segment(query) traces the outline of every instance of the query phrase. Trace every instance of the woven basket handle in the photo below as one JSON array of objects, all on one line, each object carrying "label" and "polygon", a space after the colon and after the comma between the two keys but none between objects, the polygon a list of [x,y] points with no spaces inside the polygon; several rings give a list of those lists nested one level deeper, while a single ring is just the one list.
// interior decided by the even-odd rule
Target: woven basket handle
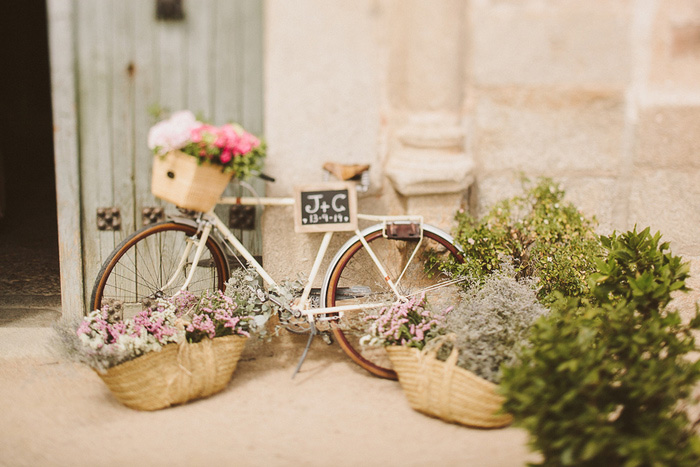
[{"label": "woven basket handle", "polygon": [[455,365],[458,358],[459,351],[456,345],[456,335],[453,333],[450,334],[439,336],[428,343],[421,352],[421,358],[428,358],[433,359],[437,358],[437,354],[444,344],[449,343],[453,344],[452,350],[446,361],[447,365]]}]

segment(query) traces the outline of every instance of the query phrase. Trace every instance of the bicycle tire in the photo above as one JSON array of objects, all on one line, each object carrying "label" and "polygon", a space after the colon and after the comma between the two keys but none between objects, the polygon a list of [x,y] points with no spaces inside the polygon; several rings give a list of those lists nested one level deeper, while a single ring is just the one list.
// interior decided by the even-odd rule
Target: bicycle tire
[{"label": "bicycle tire", "polygon": [[[184,284],[185,276],[191,263],[186,261],[182,271],[177,273],[183,277],[165,290],[161,290],[173,273],[179,262],[188,239],[199,235],[196,224],[167,221],[147,226],[135,232],[121,242],[104,263],[95,281],[90,302],[92,309],[98,309],[111,300],[120,302],[125,314],[133,314],[149,304],[153,299],[172,296]],[[222,290],[229,277],[229,267],[224,252],[214,237],[210,235],[199,261],[199,266],[187,290],[197,295],[205,291]],[[196,248],[192,248],[188,256],[193,259]]]},{"label": "bicycle tire", "polygon": [[[358,236],[354,236],[340,249],[332,261],[325,278],[321,293],[327,307],[368,302],[391,302],[395,300],[395,295],[380,274]],[[397,287],[402,294],[408,295],[447,278],[437,270],[435,264],[428,270],[428,256],[432,251],[443,259],[452,259],[461,263],[464,259],[459,248],[454,245],[451,236],[438,228],[423,224],[423,239],[416,254]],[[365,333],[366,325],[362,320],[372,310],[362,310],[358,312],[345,312],[341,319],[332,321],[332,331],[340,346],[353,361],[374,375],[389,379],[398,379],[383,348],[363,347],[359,342],[361,335]],[[369,227],[360,233],[370,246],[394,281],[399,277],[416,245],[417,240],[403,240],[389,239],[383,235],[384,226],[380,224]],[[426,294],[426,299],[433,309],[443,309],[454,304],[459,288],[457,283]]]}]

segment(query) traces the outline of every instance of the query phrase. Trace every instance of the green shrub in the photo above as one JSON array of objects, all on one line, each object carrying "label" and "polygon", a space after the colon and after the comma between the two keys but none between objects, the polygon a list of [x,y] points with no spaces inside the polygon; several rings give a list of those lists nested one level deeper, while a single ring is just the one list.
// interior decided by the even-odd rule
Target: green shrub
[{"label": "green shrub", "polygon": [[689,267],[668,251],[668,243],[660,243],[660,234],[651,235],[648,228],[641,232],[634,231],[603,238],[602,243],[608,251],[607,260],[598,262],[598,272],[590,277],[591,287],[598,305],[579,299],[566,299],[556,311],[536,323],[531,332],[531,346],[524,349],[517,364],[504,369],[501,388],[507,398],[504,408],[515,416],[517,422],[530,432],[532,446],[543,454],[543,465],[700,465],[700,444],[690,425],[685,407],[694,385],[700,378],[700,363],[687,358],[696,347],[692,332],[700,327],[700,313],[688,324],[683,324],[678,312],[666,308],[673,290],[685,290]]},{"label": "green shrub", "polygon": [[[520,347],[526,342],[529,329],[536,320],[549,311],[537,301],[531,280],[525,279],[515,280],[513,267],[505,265],[484,280],[483,284],[473,283],[462,295],[453,308],[447,315],[445,324],[446,332],[454,335],[454,344],[459,350],[457,365],[495,383],[499,383],[501,376],[500,368],[504,364],[513,363]],[[437,357],[444,360],[449,356],[453,345],[444,345]]]},{"label": "green shrub", "polygon": [[538,297],[543,304],[552,304],[557,292],[571,297],[585,296],[590,292],[586,281],[587,275],[595,270],[595,259],[603,253],[594,231],[595,221],[584,217],[576,207],[563,201],[565,192],[550,180],[545,178],[522,195],[499,202],[479,221],[464,211],[457,214],[458,226],[454,241],[464,249],[466,261],[463,265],[452,264],[446,268],[455,275],[469,275],[483,280],[487,276],[499,268],[504,258],[516,266],[518,277],[536,277],[540,278]]}]

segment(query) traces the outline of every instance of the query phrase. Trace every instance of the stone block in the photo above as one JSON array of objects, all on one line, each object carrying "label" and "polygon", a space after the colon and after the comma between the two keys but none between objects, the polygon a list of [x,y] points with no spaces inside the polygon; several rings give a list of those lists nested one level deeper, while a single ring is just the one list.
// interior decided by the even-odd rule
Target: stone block
[{"label": "stone block", "polygon": [[407,199],[407,210],[408,214],[422,215],[425,222],[442,229],[451,234],[456,226],[456,223],[454,219],[457,212],[463,205],[464,197],[464,193],[455,193],[453,194],[418,196],[412,196]]},{"label": "stone block", "polygon": [[269,185],[269,194],[275,196],[291,196],[295,185],[313,183],[321,180],[323,162],[330,161],[349,163],[371,163],[376,168],[377,141],[380,130],[381,77],[377,70],[385,67],[376,40],[380,19],[374,11],[375,2],[364,0],[353,2],[328,2],[320,0],[305,0],[296,2],[270,1],[265,4],[266,39],[265,46],[265,136],[269,149],[265,171],[278,178],[278,183]]},{"label": "stone block", "polygon": [[615,90],[607,90],[532,88],[487,88],[477,90],[476,105],[474,150],[481,169],[487,172],[505,170],[554,175],[573,171],[584,172],[588,175],[606,176],[617,172],[624,143],[623,138],[625,131],[625,102],[623,94]]},{"label": "stone block", "polygon": [[690,276],[685,284],[691,289],[689,292],[674,292],[671,304],[671,308],[679,310],[685,321],[691,320],[695,313],[695,304],[700,302],[700,256],[684,256],[684,261],[690,262]]},{"label": "stone block", "polygon": [[392,155],[386,165],[385,172],[396,190],[404,196],[413,196],[461,192],[466,190],[473,180],[474,161],[464,153],[450,153],[442,151],[405,148],[399,152]]},{"label": "stone block", "polygon": [[[566,193],[564,200],[571,203],[579,209],[585,217],[591,218],[595,217],[598,224],[596,229],[597,233],[606,234],[615,229],[619,230],[620,226],[614,225],[614,214],[617,197],[617,187],[615,179],[611,178],[581,177],[560,177],[553,180],[560,184]],[[481,177],[477,181],[478,190],[477,195],[477,215],[484,216],[494,204],[501,200],[521,195],[523,191],[519,176],[512,174],[501,174]],[[530,179],[534,184],[537,180],[535,175],[529,175]]]},{"label": "stone block", "polygon": [[478,176],[473,188],[473,214],[480,218],[488,213],[491,208],[499,201],[519,195],[523,193],[520,176],[513,173],[500,173]]},{"label": "stone block", "polygon": [[584,216],[591,218],[595,217],[597,224],[596,231],[601,234],[608,234],[620,227],[615,224],[615,214],[618,201],[618,188],[616,179],[610,177],[606,178],[586,177],[561,177],[560,181],[566,191],[565,201],[570,202],[580,210]]},{"label": "stone block", "polygon": [[687,168],[700,168],[700,107],[663,107],[644,109],[640,115],[636,133],[635,165],[644,168],[670,168],[683,170]]},{"label": "stone block", "polygon": [[651,43],[651,55],[649,73],[649,81],[653,89],[662,90],[700,92],[700,34],[700,9],[696,0],[666,0],[657,4],[657,10],[653,20]]},{"label": "stone block", "polygon": [[671,242],[671,248],[674,253],[680,255],[697,255],[700,250],[700,169],[692,170],[639,170],[635,173],[631,184],[627,228],[631,228],[636,224],[640,230],[650,225],[652,232],[660,231],[666,241]]},{"label": "stone block", "polygon": [[464,40],[466,26],[465,15],[468,3],[461,0],[442,0],[438,2],[427,2],[423,0],[404,0],[397,2],[382,2],[386,8],[385,19],[386,33],[390,48],[387,73],[387,97],[390,105],[394,108],[416,111],[447,110],[456,111],[460,109],[463,92],[463,82],[465,70],[463,59],[468,41]]},{"label": "stone block", "polygon": [[264,267],[275,281],[291,279],[296,279],[299,274],[307,274],[311,269],[320,240],[321,235],[313,234],[295,234],[294,229],[294,215],[292,207],[275,208],[267,207],[263,216],[263,249]]},{"label": "stone block", "polygon": [[493,2],[489,1],[471,2],[474,6],[471,11],[473,38],[473,77],[478,85],[589,85],[624,86],[629,80],[631,75],[630,30],[633,2],[626,0],[614,2],[564,2],[552,0],[526,0],[520,1]]}]

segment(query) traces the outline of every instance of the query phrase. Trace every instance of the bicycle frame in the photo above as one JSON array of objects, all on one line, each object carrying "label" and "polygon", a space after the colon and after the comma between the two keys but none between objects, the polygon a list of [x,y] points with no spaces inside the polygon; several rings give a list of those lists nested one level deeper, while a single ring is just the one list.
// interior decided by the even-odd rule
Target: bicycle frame
[{"label": "bicycle frame", "polygon": [[[268,287],[277,288],[277,283],[257,261],[247,249],[213,211],[202,214],[198,221],[201,227],[201,235],[199,239],[192,239],[192,243],[188,244],[179,263],[178,269],[184,265],[194,244],[198,246],[192,261],[193,267],[189,272],[185,282],[178,293],[186,290],[194,276],[196,268],[212,228],[216,228],[225,240],[229,242],[258,273]],[[364,303],[360,305],[351,305],[317,308],[311,308],[309,298],[313,283],[317,276],[322,262],[326,254],[334,232],[325,232],[301,297],[298,302],[292,306],[292,311],[306,316],[309,321],[336,319],[344,312],[364,309],[379,308],[387,303]],[[398,285],[423,240],[421,227],[421,235],[413,252],[404,269],[396,281],[392,280],[375,254],[358,229],[354,232],[367,250],[378,271],[394,293],[398,301],[404,301],[408,299],[398,291]],[[291,206],[295,204],[294,198],[263,198],[241,197],[222,197],[218,204],[231,204],[277,206]],[[382,222],[385,224],[389,222],[402,221],[419,222],[422,228],[423,220],[422,216],[382,216],[358,214],[359,219]],[[166,287],[171,285],[176,279],[174,274],[169,280]],[[331,318],[319,318],[318,315],[327,315],[332,314]]]}]

